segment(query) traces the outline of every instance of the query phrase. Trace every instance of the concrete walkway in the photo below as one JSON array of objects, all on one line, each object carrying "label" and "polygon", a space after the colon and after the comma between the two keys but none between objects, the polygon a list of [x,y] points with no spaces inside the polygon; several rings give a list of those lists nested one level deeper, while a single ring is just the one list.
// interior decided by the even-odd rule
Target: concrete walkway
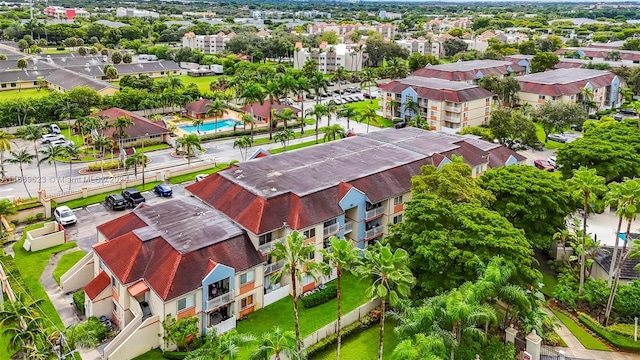
[{"label": "concrete walkway", "polygon": [[[640,360],[640,354],[623,352],[589,350],[584,347],[580,342],[562,322],[558,321],[559,327],[555,329],[556,333],[562,338],[567,345],[567,347],[556,347],[555,350],[562,350],[565,354],[566,357],[571,358],[589,360]],[[551,316],[556,317],[549,309],[545,308],[544,307],[544,311]]]}]

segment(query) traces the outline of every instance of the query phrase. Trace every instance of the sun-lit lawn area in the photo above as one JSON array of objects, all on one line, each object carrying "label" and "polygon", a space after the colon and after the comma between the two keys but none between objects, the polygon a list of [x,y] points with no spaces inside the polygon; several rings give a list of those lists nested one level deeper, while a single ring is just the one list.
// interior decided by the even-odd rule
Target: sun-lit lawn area
[{"label": "sun-lit lawn area", "polygon": [[61,276],[77,263],[81,259],[85,256],[85,252],[79,249],[78,250],[64,255],[59,259],[59,262],[54,271],[53,276],[57,283],[60,284],[60,280]]},{"label": "sun-lit lawn area", "polygon": [[162,351],[158,349],[155,349],[137,357],[133,358],[133,360],[161,360],[166,358],[162,355]]},{"label": "sun-lit lawn area", "polygon": [[70,53],[71,51],[67,49],[59,50],[58,49],[54,47],[55,48],[43,48],[42,51],[43,54],[57,54],[66,53]]},{"label": "sun-lit lawn area", "polygon": [[[63,203],[57,204],[57,206],[67,206],[72,209],[84,207],[104,201],[106,196],[112,194],[120,194],[122,190],[115,190],[117,191],[112,191],[94,195],[83,198],[73,200]],[[136,189],[142,192],[145,191],[151,190],[158,184],[163,183],[158,181],[159,182],[147,182],[143,190],[142,185],[130,187]]]},{"label": "sun-lit lawn area", "polygon": [[[379,325],[370,327],[362,332],[343,339],[340,354],[342,359],[376,359],[378,354]],[[385,326],[383,356],[384,359],[389,359],[394,349],[400,340],[394,331],[394,322],[390,321],[386,321]],[[311,360],[332,360],[336,358],[336,344],[308,358]]]},{"label": "sun-lit lawn area", "polygon": [[206,174],[208,175],[225,169],[230,165],[226,163],[219,163],[221,164],[216,164],[216,166],[205,170],[201,170],[189,173],[168,178],[167,180],[172,184],[178,184],[189,181],[193,181],[197,175],[202,174]]},{"label": "sun-lit lawn area", "polygon": [[543,289],[542,287],[542,292],[546,295],[550,297],[551,297],[557,285],[557,280],[555,276],[542,272],[543,277],[542,281],[544,285]]},{"label": "sun-lit lawn area", "polygon": [[598,339],[594,337],[588,332],[583,328],[567,316],[560,312],[552,308],[551,309],[555,315],[571,332],[580,342],[585,348],[592,350],[610,351],[611,349]]},{"label": "sun-lit lawn area", "polygon": [[209,86],[211,82],[215,79],[219,78],[219,76],[209,76],[197,77],[193,77],[186,75],[178,75],[177,77],[182,80],[184,87],[192,83],[196,84],[201,92],[210,92]]},{"label": "sun-lit lawn area", "polygon": [[539,123],[535,123],[536,129],[536,134],[540,142],[544,144],[547,149],[556,149],[562,147],[564,144],[554,141],[550,140],[545,143],[545,136],[544,131],[542,127]]},{"label": "sun-lit lawn area", "polygon": [[12,90],[0,91],[0,102],[4,101],[22,99],[28,99],[44,97],[51,92],[47,89],[42,89],[39,91],[33,87],[29,89],[19,90]]},{"label": "sun-lit lawn area", "polygon": [[[380,108],[379,103],[379,99],[373,99],[371,100],[369,99],[364,101],[356,102],[345,106],[352,108],[359,113],[362,114],[367,108],[372,107],[377,110],[381,109]],[[375,122],[371,122],[370,126],[383,127],[390,127],[394,125],[392,121],[378,115]]]}]

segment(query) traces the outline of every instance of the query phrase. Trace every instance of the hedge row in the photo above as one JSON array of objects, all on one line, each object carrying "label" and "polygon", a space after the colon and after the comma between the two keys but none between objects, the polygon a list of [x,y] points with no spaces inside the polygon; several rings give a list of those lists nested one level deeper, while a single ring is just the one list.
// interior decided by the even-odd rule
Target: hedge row
[{"label": "hedge row", "polygon": [[[244,131],[242,126],[238,126],[236,131],[216,133],[217,134],[208,134],[200,136],[201,141],[213,140],[218,139],[238,137],[251,135],[251,131],[249,127]],[[269,132],[268,127],[254,127],[253,135],[266,134]],[[293,131],[300,130],[300,122],[293,123],[289,122],[287,125],[287,128]],[[284,126],[278,126],[272,130],[274,134],[279,131],[284,130]]]},{"label": "hedge row", "polygon": [[120,160],[110,160],[106,161],[102,161],[102,166],[100,162],[88,164],[88,170],[93,171],[101,171],[101,169],[106,170],[118,169],[122,166]]},{"label": "hedge row", "polygon": [[640,351],[640,343],[635,342],[633,339],[622,335],[616,334],[603,328],[599,322],[592,318],[588,315],[580,312],[578,317],[581,322],[589,329],[604,339],[612,345],[620,349],[632,351]]},{"label": "hedge row", "polygon": [[73,302],[76,308],[80,313],[84,314],[85,312],[85,307],[84,303],[85,299],[85,294],[83,290],[79,290],[75,292],[74,292],[72,296]]},{"label": "hedge row", "polygon": [[[337,342],[337,334],[332,334],[315,344],[305,349],[308,357],[319,352],[323,351],[323,350]],[[358,333],[362,331],[372,324],[365,324],[360,321],[357,321],[352,324],[345,327],[341,330],[341,336],[343,340],[343,344],[345,338]]]},{"label": "hedge row", "polygon": [[327,283],[325,288],[317,291],[302,298],[303,306],[306,308],[311,308],[327,302],[337,297],[337,285],[335,280]]}]

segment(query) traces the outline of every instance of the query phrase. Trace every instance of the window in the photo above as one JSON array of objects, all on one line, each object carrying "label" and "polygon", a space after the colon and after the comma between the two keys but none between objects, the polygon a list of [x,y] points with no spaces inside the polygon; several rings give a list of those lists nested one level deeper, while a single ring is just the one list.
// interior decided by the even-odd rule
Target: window
[{"label": "window", "polygon": [[240,285],[243,285],[250,282],[253,282],[255,278],[255,271],[253,270],[240,275]]},{"label": "window", "polygon": [[393,199],[394,203],[394,207],[396,205],[399,205],[403,203],[403,199],[402,195],[400,196],[398,196]]},{"label": "window", "polygon": [[487,106],[485,109],[485,112],[489,112],[490,110],[489,106],[488,108]]},{"label": "window", "polygon": [[402,220],[403,215],[401,214],[394,216],[393,219],[393,224],[397,224],[403,221]]},{"label": "window", "polygon": [[2,89],[3,88],[6,88],[7,86],[7,84],[3,84],[5,83],[1,84]]},{"label": "window", "polygon": [[304,236],[308,239],[315,237],[316,233],[316,229],[314,228],[310,228],[312,229],[305,230],[303,233]]},{"label": "window", "polygon": [[490,102],[490,98],[486,98],[485,100],[486,102]]},{"label": "window", "polygon": [[435,111],[431,111],[431,116],[436,116],[436,115]]},{"label": "window", "polygon": [[464,113],[463,116],[463,118],[467,118],[468,114],[466,113]]},{"label": "window", "polygon": [[118,284],[114,276],[112,276],[111,279],[111,284],[116,291],[116,293],[119,293]]},{"label": "window", "polygon": [[539,100],[545,100],[545,95],[539,95]]},{"label": "window", "polygon": [[260,235],[259,238],[259,245],[263,245],[272,241],[272,233],[267,233],[269,234]]},{"label": "window", "polygon": [[11,87],[16,87],[16,83],[11,83]]},{"label": "window", "polygon": [[250,295],[242,299],[241,300],[241,310],[245,309],[254,305],[253,299],[253,295]]},{"label": "window", "polygon": [[177,304],[178,308],[178,312],[180,312],[193,307],[195,306],[195,293],[194,295],[190,295],[181,299],[179,299]]},{"label": "window", "polygon": [[334,219],[324,222],[324,227],[328,227],[332,225],[337,223],[337,219],[335,217]]},{"label": "window", "polygon": [[303,286],[306,285],[307,285],[315,281],[313,277],[313,276],[305,274],[303,277],[302,282]]}]

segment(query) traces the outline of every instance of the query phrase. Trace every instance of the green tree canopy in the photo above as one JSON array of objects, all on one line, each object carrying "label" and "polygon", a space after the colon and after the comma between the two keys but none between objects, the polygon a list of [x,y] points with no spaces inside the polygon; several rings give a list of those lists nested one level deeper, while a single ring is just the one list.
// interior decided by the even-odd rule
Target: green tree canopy
[{"label": "green tree canopy", "polygon": [[414,194],[435,194],[442,198],[456,203],[463,202],[477,203],[483,206],[487,206],[496,199],[490,192],[485,190],[480,187],[472,176],[472,171],[471,167],[463,162],[456,161],[444,165],[439,169],[432,165],[426,165],[421,168],[421,175],[417,175],[412,178],[412,188]]},{"label": "green tree canopy", "polygon": [[542,72],[548,69],[553,69],[555,65],[559,62],[558,56],[553,53],[549,52],[539,52],[534,55],[531,61],[531,72],[533,73]]},{"label": "green tree canopy", "polygon": [[500,144],[514,150],[521,150],[522,148],[530,147],[534,149],[538,149],[542,147],[537,137],[535,124],[528,118],[518,111],[513,111],[509,109],[499,108],[492,111],[489,126],[492,135],[498,140]]}]

